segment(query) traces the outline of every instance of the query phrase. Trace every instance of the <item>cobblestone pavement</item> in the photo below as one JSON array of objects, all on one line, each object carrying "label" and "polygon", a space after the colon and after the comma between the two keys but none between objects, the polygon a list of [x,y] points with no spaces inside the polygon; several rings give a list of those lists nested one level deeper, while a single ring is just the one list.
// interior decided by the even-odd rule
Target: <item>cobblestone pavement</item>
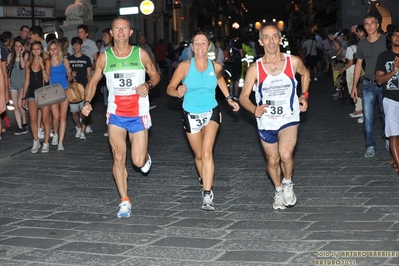
[{"label": "cobblestone pavement", "polygon": [[209,265],[220,266],[289,265],[399,265],[399,243],[398,238],[399,184],[397,176],[388,165],[389,155],[380,136],[381,124],[376,113],[377,150],[375,158],[364,158],[364,142],[361,124],[347,115],[354,109],[348,102],[340,105],[329,96],[334,93],[328,76],[311,83],[309,112],[303,114],[295,157],[294,183],[298,201],[295,207],[277,211],[272,209],[273,187],[266,174],[265,159],[257,136],[254,118],[249,112],[232,113],[222,98],[220,102],[223,119],[214,150],[215,168],[215,196],[216,212],[201,212],[200,188],[192,154],[181,126],[181,100],[168,97],[165,93],[166,82],[162,82],[154,91],[153,101],[157,106],[152,112],[153,126],[150,132],[149,149],[154,164],[148,177],[133,168],[128,155],[129,191],[133,206],[131,218],[116,218],[119,199],[112,175],[112,160],[108,141],[105,136],[104,109],[99,96],[96,100],[91,126],[94,132],[87,135],[87,140],[80,140],[74,137],[75,132],[69,116],[64,151],[58,153],[53,145],[48,154],[31,154],[32,135],[14,136],[15,121],[11,119],[13,128],[4,133],[0,146],[0,265],[89,265],[190,266]]}]

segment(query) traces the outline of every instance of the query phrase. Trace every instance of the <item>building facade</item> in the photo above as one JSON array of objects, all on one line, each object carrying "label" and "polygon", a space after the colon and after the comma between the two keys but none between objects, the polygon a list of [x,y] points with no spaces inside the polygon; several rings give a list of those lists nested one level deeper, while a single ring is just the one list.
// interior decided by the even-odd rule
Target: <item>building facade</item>
[{"label": "building facade", "polygon": [[[0,32],[6,31],[10,31],[16,36],[18,35],[20,26],[25,25],[29,26],[38,25],[42,27],[45,33],[56,32],[59,37],[63,37],[64,33],[62,28],[66,20],[65,11],[68,6],[74,3],[89,1],[93,7],[93,21],[96,29],[89,33],[89,38],[96,40],[102,38],[102,30],[111,26],[112,21],[119,15],[119,8],[132,6],[139,7],[143,0],[70,0],[66,1],[52,0],[2,0],[0,3]],[[181,8],[173,10],[174,0],[152,0],[154,6],[154,10],[150,15],[145,15],[140,12],[137,14],[125,15],[131,22],[134,33],[131,39],[132,42],[136,42],[138,35],[142,34],[146,35],[149,44],[155,44],[158,40],[162,38],[167,42],[172,42],[176,44],[180,41],[190,37],[196,24],[196,12],[192,8],[192,0],[178,0]]]}]

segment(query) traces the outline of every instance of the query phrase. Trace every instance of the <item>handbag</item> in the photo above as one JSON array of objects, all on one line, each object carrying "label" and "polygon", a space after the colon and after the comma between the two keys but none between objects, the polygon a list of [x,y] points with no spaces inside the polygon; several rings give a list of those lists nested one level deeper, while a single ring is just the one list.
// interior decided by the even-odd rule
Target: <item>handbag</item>
[{"label": "handbag", "polygon": [[66,91],[65,90],[67,98],[70,103],[78,103],[84,100],[84,89],[83,85],[77,82],[75,78],[74,78],[73,82],[69,84],[69,85]]},{"label": "handbag", "polygon": [[[36,102],[38,107],[40,108],[48,106],[65,101],[66,97],[65,91],[61,85],[57,83],[58,84],[52,84],[44,86],[39,88],[34,91],[35,97]],[[44,84],[44,79],[43,81],[43,86]]]}]

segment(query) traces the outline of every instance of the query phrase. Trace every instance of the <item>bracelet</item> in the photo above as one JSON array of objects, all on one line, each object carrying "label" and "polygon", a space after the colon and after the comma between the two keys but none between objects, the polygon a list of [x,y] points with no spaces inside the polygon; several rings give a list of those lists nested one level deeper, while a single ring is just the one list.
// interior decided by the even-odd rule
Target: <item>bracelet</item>
[{"label": "bracelet", "polygon": [[85,105],[87,103],[91,104],[90,101],[85,100],[83,104]]},{"label": "bracelet", "polygon": [[22,98],[21,100],[26,100],[26,98]]},{"label": "bracelet", "polygon": [[304,97],[307,101],[309,97],[309,94],[308,89],[306,92],[302,92],[301,95],[301,97]]},{"label": "bracelet", "polygon": [[225,98],[226,102],[227,101],[234,98],[233,95],[229,94],[231,95],[229,95],[226,97]]},{"label": "bracelet", "polygon": [[253,112],[254,116],[257,108],[257,107],[258,106],[256,106]]}]

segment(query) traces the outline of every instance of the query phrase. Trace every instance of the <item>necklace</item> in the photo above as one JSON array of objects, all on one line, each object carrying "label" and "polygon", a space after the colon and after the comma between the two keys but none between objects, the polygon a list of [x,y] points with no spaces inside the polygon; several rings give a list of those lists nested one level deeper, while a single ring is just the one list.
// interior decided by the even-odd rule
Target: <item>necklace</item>
[{"label": "necklace", "polygon": [[277,68],[277,66],[273,67],[275,68],[271,68],[271,72],[275,72]]}]

